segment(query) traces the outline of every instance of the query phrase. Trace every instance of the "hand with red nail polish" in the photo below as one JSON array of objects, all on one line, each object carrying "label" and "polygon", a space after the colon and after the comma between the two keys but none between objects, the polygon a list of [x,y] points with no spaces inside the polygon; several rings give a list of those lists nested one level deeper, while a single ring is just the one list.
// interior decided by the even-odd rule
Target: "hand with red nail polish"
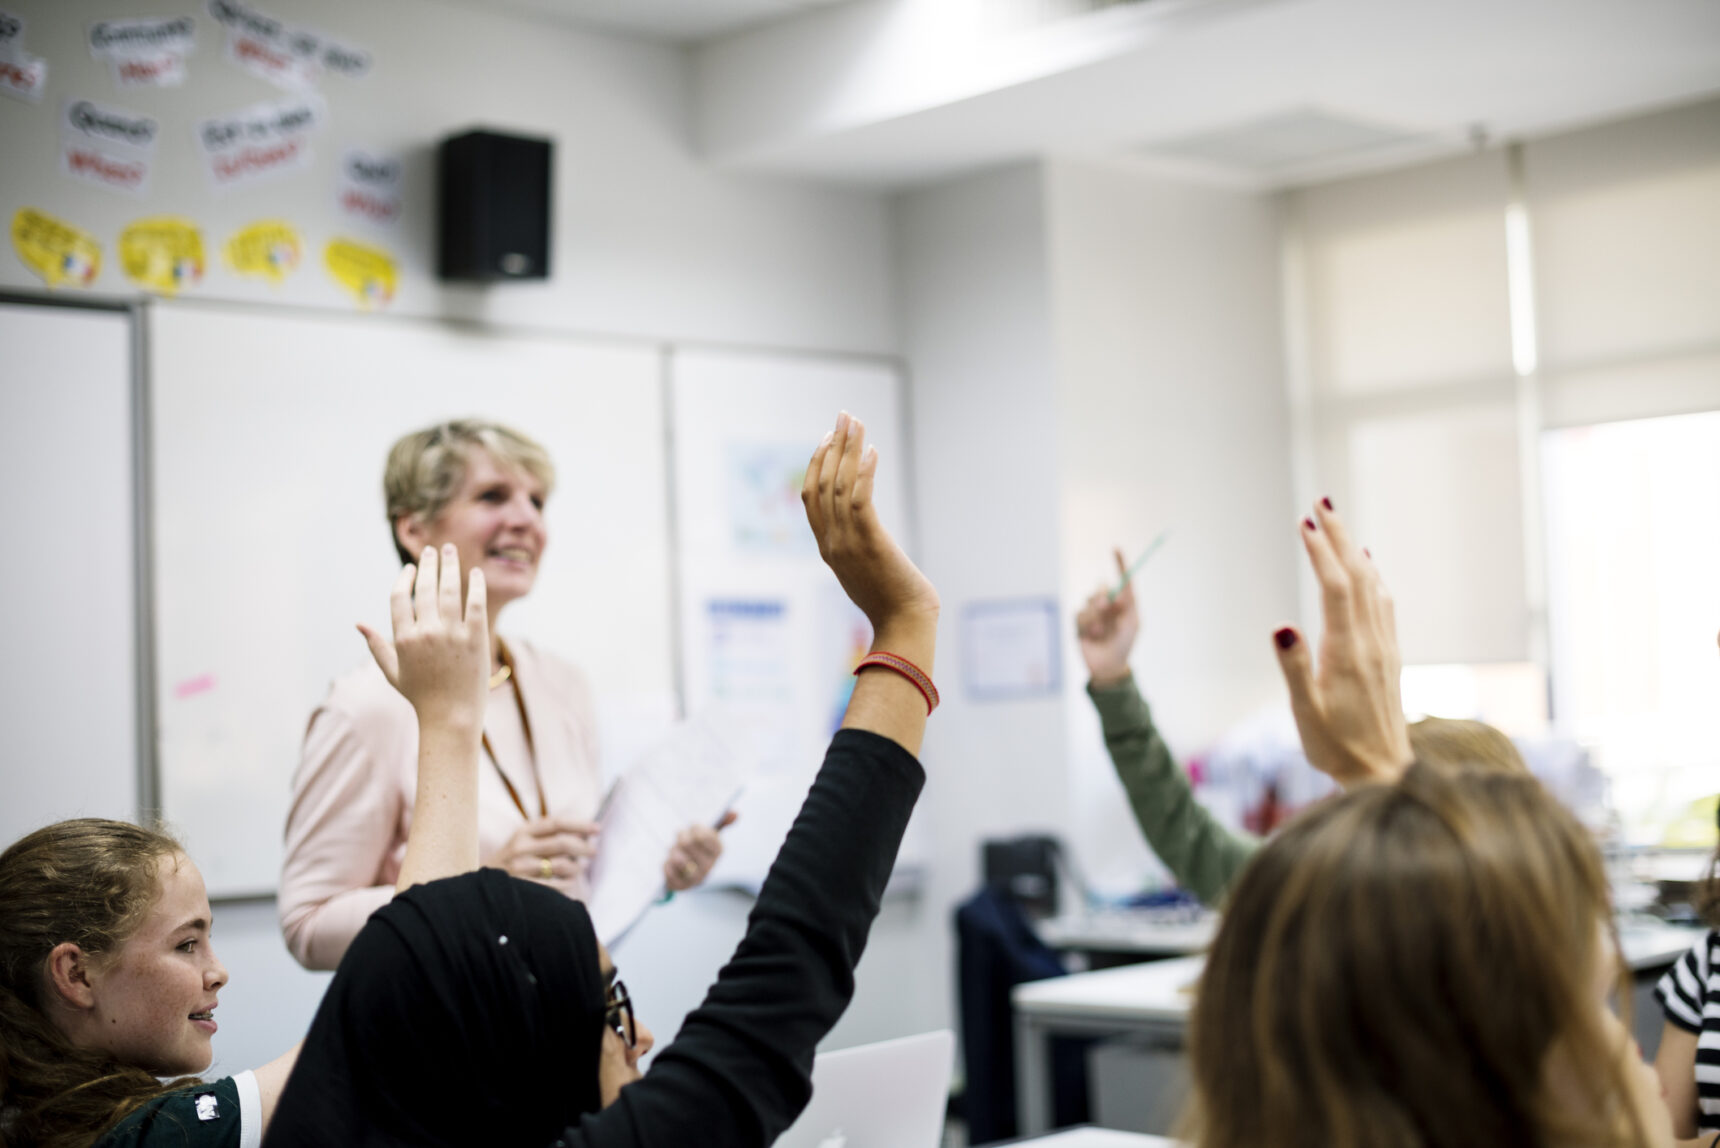
[{"label": "hand with red nail polish", "polygon": [[1400,695],[1401,660],[1397,646],[1394,606],[1371,560],[1350,541],[1345,525],[1324,498],[1299,532],[1322,590],[1323,633],[1317,656],[1294,626],[1283,626],[1273,633],[1303,747],[1310,762],[1346,787],[1364,781],[1394,781],[1413,759]]}]

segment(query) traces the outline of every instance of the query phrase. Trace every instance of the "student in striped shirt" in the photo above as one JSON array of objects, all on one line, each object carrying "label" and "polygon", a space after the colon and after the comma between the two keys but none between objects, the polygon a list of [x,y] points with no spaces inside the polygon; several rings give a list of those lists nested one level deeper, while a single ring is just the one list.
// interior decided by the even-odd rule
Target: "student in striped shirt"
[{"label": "student in striped shirt", "polygon": [[1720,930],[1720,852],[1716,854],[1696,895],[1696,907],[1711,928],[1659,981],[1654,991],[1666,1021],[1655,1062],[1677,1137],[1720,1140]]}]

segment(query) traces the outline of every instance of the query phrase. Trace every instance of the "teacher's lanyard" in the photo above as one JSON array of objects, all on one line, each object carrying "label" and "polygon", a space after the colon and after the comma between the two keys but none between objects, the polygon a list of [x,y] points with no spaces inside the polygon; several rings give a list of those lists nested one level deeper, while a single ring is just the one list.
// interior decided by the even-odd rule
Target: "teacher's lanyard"
[{"label": "teacher's lanyard", "polygon": [[[537,792],[540,817],[548,817],[547,802],[536,760],[533,735],[523,696],[511,656],[503,644],[499,649],[499,656],[512,681],[512,691],[519,715]],[[517,789],[502,768],[486,730],[482,736],[482,744],[497,774],[521,816],[529,821],[531,818]]]}]

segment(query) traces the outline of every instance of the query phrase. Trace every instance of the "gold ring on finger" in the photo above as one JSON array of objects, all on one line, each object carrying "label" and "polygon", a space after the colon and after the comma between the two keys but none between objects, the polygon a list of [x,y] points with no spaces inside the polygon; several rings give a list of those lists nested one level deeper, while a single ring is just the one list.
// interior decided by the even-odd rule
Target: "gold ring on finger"
[{"label": "gold ring on finger", "polygon": [[540,858],[540,878],[547,880],[554,876],[554,871],[552,863],[548,857]]}]

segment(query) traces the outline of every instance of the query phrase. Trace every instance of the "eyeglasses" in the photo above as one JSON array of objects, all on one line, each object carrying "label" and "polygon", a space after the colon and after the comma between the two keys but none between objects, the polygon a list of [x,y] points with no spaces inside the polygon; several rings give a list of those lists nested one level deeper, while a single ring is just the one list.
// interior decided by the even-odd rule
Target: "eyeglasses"
[{"label": "eyeglasses", "polygon": [[623,981],[617,979],[610,984],[605,1001],[605,1022],[620,1038],[629,1050],[637,1046],[637,1036],[632,1002]]}]

